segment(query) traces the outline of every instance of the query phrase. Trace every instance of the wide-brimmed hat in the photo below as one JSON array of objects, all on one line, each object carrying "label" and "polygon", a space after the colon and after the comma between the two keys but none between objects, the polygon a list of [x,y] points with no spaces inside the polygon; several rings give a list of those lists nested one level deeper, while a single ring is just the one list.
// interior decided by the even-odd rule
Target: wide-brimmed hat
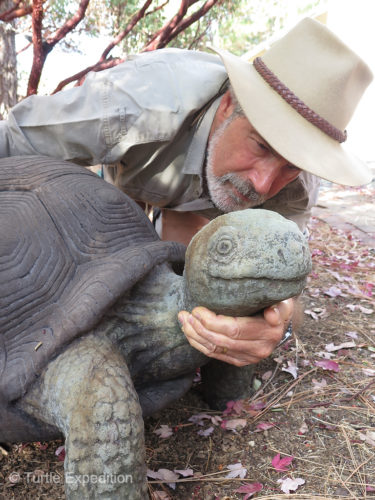
[{"label": "wide-brimmed hat", "polygon": [[300,22],[289,32],[252,64],[226,51],[215,49],[225,65],[233,90],[246,116],[257,131],[278,153],[294,165],[315,175],[333,182],[353,186],[365,184],[371,181],[371,174],[367,165],[345,149],[346,127],[363,93],[371,81],[373,77],[368,65],[325,26],[309,17]]}]

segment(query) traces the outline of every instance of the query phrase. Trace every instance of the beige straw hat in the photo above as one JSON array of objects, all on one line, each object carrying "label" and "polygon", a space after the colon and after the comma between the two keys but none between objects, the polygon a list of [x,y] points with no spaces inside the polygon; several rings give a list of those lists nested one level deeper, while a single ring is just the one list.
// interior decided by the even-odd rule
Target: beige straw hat
[{"label": "beige straw hat", "polygon": [[343,147],[346,137],[346,127],[363,93],[371,81],[373,76],[368,66],[350,49],[320,22],[307,18],[297,24],[290,32],[277,42],[260,58],[256,58],[252,64],[223,50],[215,50],[221,58],[226,68],[234,92],[248,119],[262,137],[281,155],[293,164],[315,175],[336,183],[353,186],[365,184],[371,181],[371,174],[366,164],[354,156]]}]

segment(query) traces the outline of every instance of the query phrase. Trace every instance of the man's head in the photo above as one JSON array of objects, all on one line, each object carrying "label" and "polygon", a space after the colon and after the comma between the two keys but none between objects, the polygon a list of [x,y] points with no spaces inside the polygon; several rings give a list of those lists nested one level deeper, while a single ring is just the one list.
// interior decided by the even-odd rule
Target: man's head
[{"label": "man's head", "polygon": [[246,117],[231,89],[223,95],[211,128],[208,146],[206,168],[206,176],[209,193],[214,204],[224,212],[229,212],[257,206],[276,194],[286,185],[298,177],[300,169],[292,165],[275,151],[257,132]]},{"label": "man's head", "polygon": [[233,91],[229,91],[223,96],[213,122],[210,135],[206,170],[208,186],[213,202],[225,212],[257,205],[276,194],[286,185],[297,177],[301,169],[323,178],[345,185],[360,185],[371,181],[369,167],[345,150],[342,144],[346,138],[346,127],[362,94],[372,79],[371,71],[364,62],[323,25],[311,19],[305,19],[252,64],[224,51],[217,51],[226,67]]}]

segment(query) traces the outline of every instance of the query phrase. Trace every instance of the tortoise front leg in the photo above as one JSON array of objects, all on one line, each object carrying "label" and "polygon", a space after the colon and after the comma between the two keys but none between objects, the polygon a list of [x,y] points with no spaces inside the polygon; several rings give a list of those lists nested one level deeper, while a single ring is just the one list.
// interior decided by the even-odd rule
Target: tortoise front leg
[{"label": "tortoise front leg", "polygon": [[253,392],[252,385],[254,370],[255,365],[249,365],[241,367],[237,367],[214,359],[201,368],[204,398],[212,409],[225,410],[227,401],[249,398]]},{"label": "tortoise front leg", "polygon": [[66,438],[65,477],[65,486],[68,499],[116,499],[143,500],[148,497],[145,470],[144,439],[142,413],[135,390],[123,358],[106,340],[89,335],[75,341],[49,365],[40,380],[25,398],[22,408],[34,416],[59,428]]}]

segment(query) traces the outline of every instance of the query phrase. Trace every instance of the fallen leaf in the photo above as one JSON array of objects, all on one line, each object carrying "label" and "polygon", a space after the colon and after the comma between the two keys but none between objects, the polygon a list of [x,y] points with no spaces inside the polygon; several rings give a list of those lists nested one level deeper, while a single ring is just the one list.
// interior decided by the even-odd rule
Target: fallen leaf
[{"label": "fallen leaf", "polygon": [[168,486],[175,490],[177,484],[173,481],[176,481],[179,477],[177,474],[172,471],[167,469],[162,468],[157,470],[156,472],[149,469],[147,471],[147,476],[152,478],[154,479],[158,479],[167,482]]},{"label": "fallen leaf", "polygon": [[306,422],[303,422],[299,429],[298,434],[300,435],[304,435],[309,430],[307,425]]},{"label": "fallen leaf", "polygon": [[173,432],[172,428],[167,425],[162,424],[160,428],[154,431],[153,432],[158,435],[162,438],[166,438],[170,437],[173,433]]},{"label": "fallen leaf", "polygon": [[154,490],[151,495],[152,500],[171,500],[171,498],[168,494],[168,493],[162,490]]},{"label": "fallen leaf", "polygon": [[253,377],[252,386],[254,392],[258,391],[260,388],[262,384],[261,380],[260,380],[255,377]]},{"label": "fallen leaf", "polygon": [[60,446],[56,449],[55,454],[58,458],[59,461],[64,461],[65,459],[65,446],[63,445],[61,446]]},{"label": "fallen leaf", "polygon": [[371,377],[375,376],[375,371],[374,369],[366,368],[362,368],[362,370],[366,375]]},{"label": "fallen leaf", "polygon": [[241,486],[236,490],[233,492],[238,493],[246,493],[246,494],[243,498],[243,500],[247,500],[252,497],[254,493],[261,491],[263,487],[262,483],[248,483],[246,484]]},{"label": "fallen leaf", "polygon": [[204,425],[204,421],[205,419],[209,419],[211,418],[210,415],[204,413],[201,413],[193,415],[187,420],[194,423],[195,424],[203,426]]},{"label": "fallen leaf", "polygon": [[305,480],[298,478],[294,479],[290,478],[285,478],[287,479],[278,479],[277,482],[280,483],[280,487],[281,489],[284,493],[289,494],[291,490],[292,491],[296,491],[297,490],[299,486],[303,485],[305,482]]},{"label": "fallen leaf", "polygon": [[339,367],[338,363],[335,362],[330,360],[323,360],[321,361],[314,361],[314,364],[319,367],[323,368],[323,369],[336,372],[340,371],[340,367]]},{"label": "fallen leaf", "polygon": [[[273,372],[271,371],[273,370],[269,370],[262,374],[262,377],[261,377],[263,381],[268,381],[271,377]],[[261,484],[259,483],[253,483],[256,484]]]},{"label": "fallen leaf", "polygon": [[249,405],[249,409],[254,411],[258,411],[263,409],[266,407],[266,403],[263,401],[255,401],[257,402],[253,402]]},{"label": "fallen leaf", "polygon": [[229,466],[226,467],[231,471],[224,477],[229,478],[234,478],[239,477],[242,479],[246,476],[247,470],[247,469],[242,466],[241,462],[237,462],[239,463],[227,465]]},{"label": "fallen leaf", "polygon": [[261,432],[270,429],[270,428],[275,427],[276,424],[267,422],[259,422],[256,426],[256,428],[255,432]]},{"label": "fallen leaf", "polygon": [[48,443],[44,444],[40,443],[42,442],[37,442],[37,444],[40,450],[44,451],[45,450],[48,448]]},{"label": "fallen leaf", "polygon": [[350,309],[352,312],[356,310],[358,310],[363,313],[366,314],[372,314],[374,311],[372,309],[366,308],[360,305],[347,304],[346,307]]},{"label": "fallen leaf", "polygon": [[292,375],[294,379],[296,379],[298,375],[298,368],[294,362],[290,360],[288,360],[287,363],[287,367],[284,367],[281,369],[282,371],[290,373]]},{"label": "fallen leaf", "polygon": [[358,337],[358,336],[357,332],[353,331],[349,331],[351,332],[347,332],[344,334],[354,339],[357,339]]},{"label": "fallen leaf", "polygon": [[221,427],[226,430],[230,430],[234,432],[243,428],[247,425],[247,420],[245,419],[233,419],[229,420],[223,420]]},{"label": "fallen leaf", "polygon": [[366,442],[368,444],[375,447],[375,432],[367,430],[366,434],[364,434],[360,433],[359,435],[361,440]]},{"label": "fallen leaf", "polygon": [[190,468],[183,470],[174,470],[174,472],[183,476],[183,477],[187,477],[192,476],[194,475],[194,471]]},{"label": "fallen leaf", "polygon": [[327,383],[326,379],[322,378],[320,382],[317,380],[313,378],[312,380],[314,393],[317,393],[324,389],[327,385]]},{"label": "fallen leaf", "polygon": [[304,313],[311,316],[315,321],[319,320],[319,316],[314,312],[310,310],[305,310]]},{"label": "fallen leaf", "polygon": [[339,287],[335,286],[331,286],[329,289],[323,290],[323,293],[333,298],[337,297],[338,296],[343,295],[342,291]]},{"label": "fallen leaf", "polygon": [[281,458],[280,453],[279,453],[275,456],[274,456],[271,463],[275,470],[282,472],[287,471],[287,470],[289,466],[292,462],[294,458],[295,457],[287,456]]},{"label": "fallen leaf", "polygon": [[321,319],[326,316],[326,309],[324,308],[313,308],[315,309],[311,310],[308,309],[304,311],[305,314],[309,314],[314,320],[317,320]]},{"label": "fallen leaf", "polygon": [[202,436],[205,437],[209,436],[214,431],[214,427],[212,426],[204,430],[199,430],[197,433],[197,434]]},{"label": "fallen leaf", "polygon": [[341,349],[346,349],[356,347],[356,344],[353,342],[348,341],[350,342],[345,342],[335,346],[333,343],[327,344],[325,347],[325,349],[329,352],[333,352],[338,351]]},{"label": "fallen leaf", "polygon": [[227,404],[226,408],[223,412],[223,415],[233,414],[234,413],[239,415],[242,413],[243,409],[243,400],[235,400],[237,401],[230,400],[232,401],[228,401]]},{"label": "fallen leaf", "polygon": [[338,280],[336,281],[342,282],[346,279],[344,278],[337,273],[337,272],[329,270],[329,269],[326,270]]},{"label": "fallen leaf", "polygon": [[220,421],[221,423],[223,419],[219,416],[211,416],[211,422],[215,425],[219,425]]}]

